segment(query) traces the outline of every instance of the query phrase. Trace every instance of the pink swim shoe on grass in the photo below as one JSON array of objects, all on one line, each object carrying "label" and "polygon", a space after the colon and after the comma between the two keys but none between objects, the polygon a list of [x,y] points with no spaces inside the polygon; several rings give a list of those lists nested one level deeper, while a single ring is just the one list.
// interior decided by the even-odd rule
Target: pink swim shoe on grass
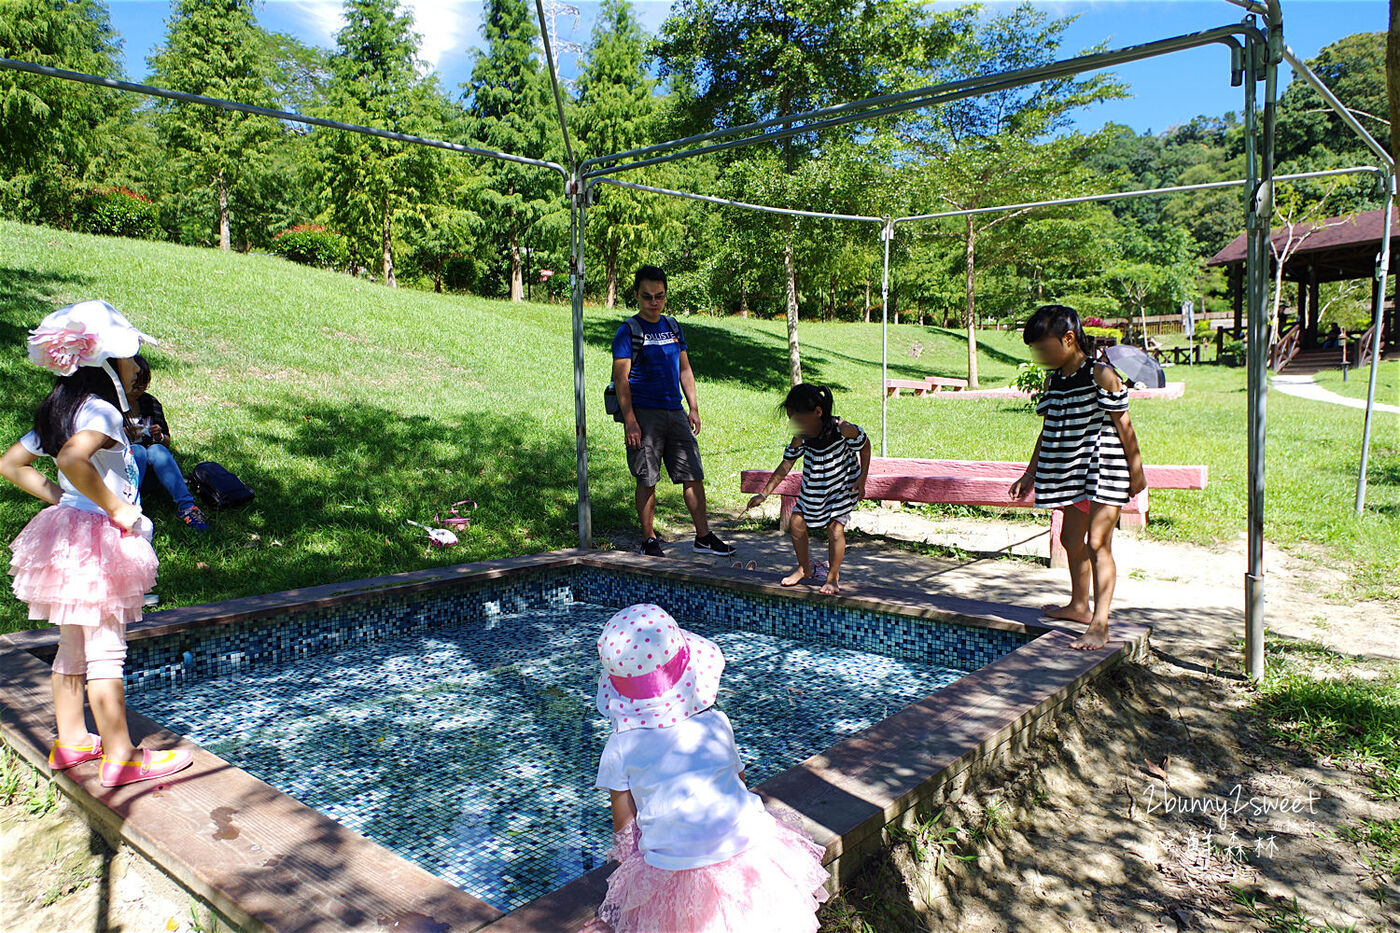
[{"label": "pink swim shoe on grass", "polygon": [[89,734],[85,744],[67,744],[55,742],[48,759],[49,766],[56,771],[69,769],[85,762],[101,758],[103,754],[100,736]]},{"label": "pink swim shoe on grass", "polygon": [[192,764],[192,753],[187,750],[176,750],[162,751],[139,748],[143,758],[139,761],[110,761],[104,758],[101,768],[101,784],[105,787],[113,787],[167,777],[180,771]]}]

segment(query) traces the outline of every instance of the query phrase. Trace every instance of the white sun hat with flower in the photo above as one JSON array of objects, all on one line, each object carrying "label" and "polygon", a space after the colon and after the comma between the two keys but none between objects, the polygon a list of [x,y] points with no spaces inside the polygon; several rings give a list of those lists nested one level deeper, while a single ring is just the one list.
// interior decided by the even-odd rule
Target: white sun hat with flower
[{"label": "white sun hat with flower", "polygon": [[720,648],[710,640],[682,629],[663,608],[652,604],[638,604],[616,613],[606,624],[596,643],[602,666],[597,695],[597,708],[614,723],[615,732],[627,731],[636,728],[664,728],[673,726],[713,705],[725,662]]},{"label": "white sun hat with flower", "polygon": [[132,357],[138,352],[142,343],[158,345],[158,341],[139,330],[109,303],[99,300],[89,300],[63,307],[47,315],[30,334],[28,341],[28,355],[31,362],[61,376],[71,376],[79,367],[92,366],[103,368],[113,380],[124,413],[129,407],[120,379],[108,361]]}]

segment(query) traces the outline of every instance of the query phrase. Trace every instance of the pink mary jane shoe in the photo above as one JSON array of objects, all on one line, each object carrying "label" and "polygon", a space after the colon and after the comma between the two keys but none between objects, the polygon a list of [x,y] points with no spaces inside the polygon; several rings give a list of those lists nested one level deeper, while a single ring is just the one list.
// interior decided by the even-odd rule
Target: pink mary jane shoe
[{"label": "pink mary jane shoe", "polygon": [[79,745],[72,745],[55,742],[48,759],[49,765],[55,771],[68,769],[85,762],[101,758],[103,754],[100,736],[89,734],[87,743]]},{"label": "pink mary jane shoe", "polygon": [[189,766],[192,761],[192,753],[187,750],[162,751],[140,748],[141,761],[116,761],[104,759],[101,768],[101,784],[106,788],[163,778],[176,773]]}]

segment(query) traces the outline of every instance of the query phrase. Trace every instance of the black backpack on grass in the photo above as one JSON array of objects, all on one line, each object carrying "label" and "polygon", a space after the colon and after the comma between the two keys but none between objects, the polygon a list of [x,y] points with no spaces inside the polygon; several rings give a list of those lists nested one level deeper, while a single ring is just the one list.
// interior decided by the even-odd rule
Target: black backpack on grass
[{"label": "black backpack on grass", "polygon": [[196,464],[189,477],[189,485],[191,492],[198,496],[212,509],[226,509],[238,507],[254,499],[254,491],[240,480],[237,476],[218,463],[206,461]]},{"label": "black backpack on grass", "polygon": [[[634,369],[640,364],[644,350],[644,334],[640,315],[632,315],[626,322],[631,332],[632,365]],[[617,396],[615,383],[610,380],[604,391],[605,412],[620,424],[623,420],[620,405]],[[660,320],[669,326],[672,333],[679,337],[682,332],[680,326],[672,316],[662,314]]]}]

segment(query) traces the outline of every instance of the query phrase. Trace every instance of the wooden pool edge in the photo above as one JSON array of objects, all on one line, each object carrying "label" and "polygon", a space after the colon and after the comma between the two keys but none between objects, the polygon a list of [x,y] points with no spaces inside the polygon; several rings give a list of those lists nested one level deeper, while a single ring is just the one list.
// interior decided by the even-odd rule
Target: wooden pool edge
[{"label": "wooden pool edge", "polygon": [[[1068,649],[1073,630],[1048,624],[1030,609],[872,586],[850,588],[835,598],[765,583],[749,572],[610,552],[568,550],[375,578],[166,611],[130,627],[131,640],[283,613],[498,579],[516,573],[584,566],[646,574],[788,599],[811,599],[850,609],[865,609],[1038,635],[1028,644],[754,788],[773,806],[796,813],[812,836],[826,848],[833,892],[882,841],[883,827],[956,785],[979,763],[1020,747],[1091,679],[1146,650],[1147,627],[1117,623],[1110,647],[1094,653]],[[188,747],[195,753],[195,766],[166,784],[102,789],[94,763],[54,774],[54,782],[109,841],[128,844],[168,876],[242,928],[287,931],[382,928],[409,930],[575,931],[588,920],[606,888],[607,867],[599,868],[519,908],[507,915],[138,714],[131,714],[132,737],[155,747]],[[0,635],[0,737],[22,757],[45,773],[53,718],[48,665],[57,637],[54,629]]]}]

